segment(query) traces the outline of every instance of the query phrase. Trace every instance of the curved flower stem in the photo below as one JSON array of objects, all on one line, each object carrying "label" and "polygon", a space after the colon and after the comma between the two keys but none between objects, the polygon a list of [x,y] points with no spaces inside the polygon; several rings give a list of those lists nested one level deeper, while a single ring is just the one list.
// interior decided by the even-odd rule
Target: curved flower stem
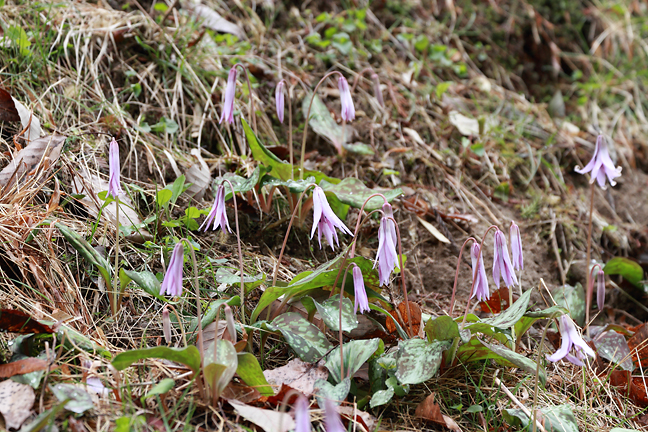
[{"label": "curved flower stem", "polygon": [[[602,269],[601,265],[597,263],[597,264],[593,265],[587,274],[588,278],[588,283],[586,293],[586,297],[587,311],[589,312],[589,308],[591,308],[592,304],[592,300],[594,285],[594,280],[593,271],[598,267],[600,271]],[[586,313],[587,317],[585,323],[585,330],[588,331],[590,325],[589,318],[590,314]]]},{"label": "curved flower stem", "polygon": [[328,73],[322,78],[320,80],[313,91],[310,102],[309,104],[305,121],[303,136],[301,149],[300,168],[300,180],[303,180],[304,176],[304,171],[305,149],[306,141],[311,110],[314,98],[319,87],[328,77],[337,74],[341,76],[343,75],[338,71],[333,71]]},{"label": "curved flower stem", "polygon": [[242,252],[240,232],[239,228],[238,211],[236,197],[236,193],[232,184],[229,180],[225,179],[223,180],[228,183],[232,192],[233,203],[235,210],[235,225],[237,236],[237,240],[239,259],[239,268],[241,275],[240,286],[241,308],[241,322],[245,325],[245,297],[243,257]]},{"label": "curved flower stem", "polygon": [[306,192],[312,187],[316,186],[316,184],[312,183],[307,185],[303,192],[301,194],[293,210],[286,233],[282,246],[279,257],[275,265],[273,273],[273,281],[272,286],[275,286],[276,282],[277,275],[279,263],[280,263],[284,253],[285,247],[287,243],[288,238],[294,219],[302,199]]},{"label": "curved flower stem", "polygon": [[397,234],[399,253],[399,257],[401,277],[401,284],[405,303],[407,307],[407,315],[409,327],[409,334],[410,338],[414,336],[412,324],[410,307],[408,299],[405,281],[405,270],[403,265],[402,250],[401,238],[400,231],[398,224],[393,217],[388,217],[393,221],[396,228]]},{"label": "curved flower stem", "polygon": [[116,205],[116,227],[115,250],[115,270],[114,280],[113,284],[112,291],[109,296],[113,317],[115,317],[119,309],[118,301],[117,297],[119,280],[119,268],[120,236],[120,225],[119,221],[120,211],[119,198],[115,199]]},{"label": "curved flower stem", "polygon": [[[377,209],[372,211],[363,219],[361,223],[357,224],[352,242],[352,247],[351,252],[355,247],[355,243],[357,240],[357,236],[360,226],[367,222],[372,214],[383,211],[379,209]],[[343,258],[336,277],[333,287],[336,287],[340,277],[342,269],[346,265],[346,261],[348,258],[349,252],[348,248],[345,255]],[[332,289],[329,298],[334,294]],[[357,219],[360,221],[360,218]]]},{"label": "curved flower stem", "polygon": [[[382,197],[384,201],[383,205],[389,203],[385,196],[383,194],[379,193],[375,193],[371,195],[366,199],[361,207],[357,221],[357,222],[354,234],[354,239],[357,238],[358,233],[360,225],[361,218],[359,217],[361,216],[364,209],[369,200],[373,197],[378,196]],[[352,259],[354,257],[356,244],[354,240],[350,254],[350,258]],[[372,214],[375,210],[371,212]]]},{"label": "curved flower stem", "polygon": [[[167,304],[166,307],[169,307],[173,312],[176,317],[178,323],[181,323],[181,321],[179,313],[178,313],[176,308],[171,304]],[[187,341],[185,330],[183,325],[180,325],[181,334],[183,342],[185,348],[188,346]]]},{"label": "curved flower stem", "polygon": [[[276,85],[278,85],[282,82],[284,82],[285,93],[287,97],[288,107],[288,115],[289,127],[288,131],[289,135],[288,141],[289,143],[289,155],[291,167],[293,166],[294,160],[293,154],[294,152],[293,146],[292,127],[292,103],[289,89],[287,85],[288,83],[283,79]],[[291,180],[294,180],[294,169],[291,169]]]},{"label": "curved flower stem", "polygon": [[464,241],[460,250],[458,258],[455,276],[452,294],[451,299],[449,314],[450,317],[453,317],[454,305],[455,301],[459,270],[462,256],[462,253],[465,246],[470,240],[475,241],[477,240],[474,237],[470,237]]},{"label": "curved flower stem", "polygon": [[[589,270],[589,267],[591,259],[592,228],[592,224],[594,196],[594,183],[592,183],[590,187],[591,191],[590,198],[590,207],[588,229],[586,261],[586,267],[587,273],[586,286],[589,288],[591,277]],[[591,296],[586,296],[586,317],[585,322],[589,323],[590,310],[591,304]],[[590,337],[589,324],[586,329],[587,336]]]},{"label": "curved flower stem", "polygon": [[253,127],[255,135],[258,135],[256,119],[256,114],[254,110],[254,104],[251,83],[249,77],[249,73],[247,69],[244,65],[240,63],[236,63],[233,67],[238,67],[244,72],[246,79],[248,87],[249,92],[250,114],[252,118],[253,123]]},{"label": "curved flower stem", "polygon": [[[202,314],[199,285],[198,280],[198,269],[196,257],[192,243],[187,238],[183,238],[179,241],[186,243],[189,247],[191,254],[194,271],[194,275],[193,282],[196,299],[197,315],[197,324],[199,344],[199,350],[201,358],[201,371],[204,366],[204,345],[202,327]],[[205,395],[201,392],[201,396],[204,400]],[[207,383],[205,379],[205,387]],[[203,373],[203,380],[205,378]]]},{"label": "curved flower stem", "polygon": [[[483,244],[487,235],[490,230],[494,228],[499,228],[495,225],[491,225],[484,234],[484,235],[480,243],[480,247],[477,262],[475,268],[479,268],[480,261],[483,259]],[[476,278],[473,278],[471,289],[467,302],[465,311],[461,326],[461,330],[463,330],[466,320],[469,309],[471,297],[473,293],[475,284]]]},{"label": "curved flower stem", "polygon": [[344,366],[343,359],[344,361],[343,352],[343,339],[342,322],[342,318],[343,296],[345,284],[346,279],[349,268],[354,264],[350,263],[346,268],[343,276],[342,285],[340,289],[339,312],[339,337],[340,359],[341,363],[340,368],[341,368],[340,373],[340,381],[344,380]]},{"label": "curved flower stem", "polygon": [[367,72],[374,72],[374,69],[370,66],[368,66],[355,75],[354,81],[351,89],[351,93],[354,93],[360,77],[361,77]]}]

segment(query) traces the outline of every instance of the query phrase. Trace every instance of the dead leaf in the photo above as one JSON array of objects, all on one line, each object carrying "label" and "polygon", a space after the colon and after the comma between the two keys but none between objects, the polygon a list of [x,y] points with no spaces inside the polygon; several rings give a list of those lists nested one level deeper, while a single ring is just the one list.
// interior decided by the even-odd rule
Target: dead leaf
[{"label": "dead leaf", "polygon": [[[509,305],[509,289],[503,286],[492,293],[491,297],[485,302],[480,302],[479,304],[482,312],[487,313],[499,313],[504,310],[508,309]],[[517,296],[514,295],[513,301],[515,301]]]},{"label": "dead leaf", "polygon": [[[407,306],[406,308],[405,302],[401,302],[398,306],[398,311],[402,318],[402,322],[395,310],[390,312],[392,317],[397,319],[405,332],[409,332],[408,315]],[[410,301],[409,304],[412,317],[412,330],[414,334],[418,334],[422,315],[421,310],[419,305]],[[391,333],[393,333],[397,330],[395,324],[392,318],[388,317],[387,316],[385,328]]]},{"label": "dead leaf", "polygon": [[[108,182],[82,168],[75,172],[75,176],[72,180],[72,189],[74,194],[85,195],[80,200],[87,208],[90,214],[97,218],[104,202],[99,199],[97,193],[108,190]],[[139,216],[133,209],[134,205],[128,195],[122,195],[119,197],[120,205],[120,220],[119,222],[121,227],[131,227],[141,225],[141,221]],[[153,239],[151,234],[143,228],[139,228],[138,230],[134,230],[127,238],[132,241],[140,244]],[[114,225],[116,221],[117,202],[113,201],[101,210],[101,217],[106,218]]]},{"label": "dead leaf", "polygon": [[87,429],[84,424],[82,420],[78,420],[72,416],[68,416],[68,423],[71,431],[74,432],[87,432]]},{"label": "dead leaf", "polygon": [[306,363],[296,357],[284,366],[271,370],[265,370],[263,373],[270,385],[279,387],[283,384],[287,385],[309,397],[313,394],[315,381],[319,379],[328,380],[328,370],[324,367]]},{"label": "dead leaf", "polygon": [[26,178],[34,175],[37,169],[46,158],[49,160],[49,166],[52,166],[59,158],[66,137],[61,135],[50,135],[32,141],[31,143],[14,155],[13,159],[0,173],[0,185],[5,186],[11,186],[18,180],[22,179],[23,183]]},{"label": "dead leaf", "polygon": [[374,431],[377,421],[375,417],[368,413],[351,406],[341,406],[337,408],[340,415],[344,416],[349,419],[353,419],[355,422],[360,424],[367,432]]},{"label": "dead leaf", "polygon": [[26,107],[19,101],[15,98],[12,97],[15,107],[20,118],[21,124],[23,129],[28,128],[26,132],[21,136],[28,141],[33,141],[41,137],[42,133],[40,121],[33,113],[33,112]]},{"label": "dead leaf", "polygon": [[210,184],[212,179],[210,169],[202,157],[198,149],[192,149],[191,154],[198,159],[198,162],[190,166],[185,172],[186,182],[191,184],[185,193],[189,196],[197,200],[201,200]]},{"label": "dead leaf", "polygon": [[219,32],[232,34],[236,36],[240,39],[246,39],[246,35],[243,29],[237,25],[228,21],[220,15],[220,14],[209,7],[193,1],[182,1],[182,8],[188,11],[198,19],[203,19],[202,25],[212,30]]},{"label": "dead leaf", "polygon": [[440,406],[434,402],[435,397],[435,393],[431,393],[425,400],[418,405],[415,411],[415,416],[436,423],[453,431],[461,432],[461,430],[453,419],[441,413]]},{"label": "dead leaf", "polygon": [[260,392],[253,387],[248,386],[244,384],[237,383],[232,381],[226,387],[221,395],[222,398],[227,399],[234,399],[240,402],[245,403],[249,403],[257,401],[261,396]]},{"label": "dead leaf", "polygon": [[448,117],[451,124],[455,126],[460,133],[465,136],[479,135],[479,125],[478,120],[467,117],[457,111],[451,111]]},{"label": "dead leaf", "polygon": [[38,358],[27,358],[5,364],[0,365],[0,378],[9,378],[15,375],[20,375],[33,372],[47,369],[49,363],[47,360]]},{"label": "dead leaf", "polygon": [[449,244],[450,242],[438,229],[431,224],[420,217],[417,216],[417,218],[424,227],[438,240],[443,243]]},{"label": "dead leaf", "polygon": [[644,323],[640,328],[636,330],[634,335],[628,340],[628,346],[632,355],[633,359],[635,363],[639,364],[643,367],[648,367],[648,342],[646,341],[648,338],[648,327]]},{"label": "dead leaf", "polygon": [[612,370],[609,375],[610,377],[610,383],[625,395],[631,399],[637,406],[644,407],[648,407],[648,380],[641,376],[631,376],[629,371],[617,370]]},{"label": "dead leaf", "polygon": [[15,382],[11,380],[0,381],[0,412],[3,415],[7,429],[19,429],[23,423],[31,414],[31,409],[35,401],[35,393],[31,386]]},{"label": "dead leaf", "polygon": [[294,428],[295,424],[291,415],[285,413],[254,407],[235,400],[228,400],[228,402],[240,416],[260,427],[266,432],[286,432]]},{"label": "dead leaf", "polygon": [[48,326],[40,323],[25,313],[17,310],[5,309],[0,309],[0,330],[8,332],[24,334],[32,333],[36,334],[49,333],[54,333],[54,330]]},{"label": "dead leaf", "polygon": [[10,121],[15,122],[20,120],[20,117],[13,100],[9,92],[4,89],[0,88],[0,121]]}]

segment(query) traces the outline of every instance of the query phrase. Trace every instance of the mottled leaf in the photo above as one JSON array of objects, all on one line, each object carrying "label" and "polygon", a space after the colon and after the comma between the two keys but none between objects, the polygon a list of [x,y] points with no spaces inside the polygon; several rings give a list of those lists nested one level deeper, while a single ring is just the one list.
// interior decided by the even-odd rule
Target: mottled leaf
[{"label": "mottled leaf", "polygon": [[515,333],[518,339],[519,340],[534,323],[540,319],[555,318],[568,313],[567,309],[561,306],[551,306],[553,307],[538,311],[526,312],[522,318],[515,324]]},{"label": "mottled leaf", "polygon": [[[219,267],[214,276],[217,283],[231,285],[240,287],[241,279],[240,275],[236,275],[229,268]],[[257,287],[265,282],[266,274],[260,273],[255,276],[244,274],[243,281],[245,285],[246,293]]]},{"label": "mottled leaf", "polygon": [[[369,189],[364,182],[354,177],[347,177],[337,184],[332,184],[325,180],[320,181],[320,185],[325,191],[334,193],[341,202],[356,208],[361,208],[364,203],[372,194],[379,193],[383,194],[389,203],[397,197],[403,194],[402,189],[398,188],[392,190],[386,189]],[[379,195],[370,199],[365,206],[365,210],[370,211],[381,208],[384,201]]]},{"label": "mottled leaf", "polygon": [[[579,432],[578,423],[569,405],[568,404],[551,407],[547,407],[540,409],[537,418],[544,427],[547,432]],[[520,409],[506,409],[502,412],[506,422],[520,430],[526,430],[529,425],[530,421],[529,417]]]},{"label": "mottled leaf", "polygon": [[593,340],[598,354],[605,359],[613,363],[618,363],[621,368],[629,371],[633,371],[635,367],[631,356],[628,344],[624,336],[614,331],[605,331],[599,335]]},{"label": "mottled leaf", "polygon": [[[514,304],[503,312],[491,318],[486,318],[481,320],[481,323],[487,324],[500,329],[508,329],[514,326],[525,313],[527,309],[532,290],[526,290]],[[471,328],[468,325],[467,328]]]},{"label": "mottled leaf", "polygon": [[397,362],[396,377],[401,384],[417,384],[425,382],[434,376],[438,370],[442,357],[442,352],[447,349],[452,345],[452,341],[438,341],[430,342],[420,339],[412,339],[404,341],[400,341],[397,357]]},{"label": "mottled leaf", "polygon": [[161,284],[153,272],[145,271],[130,271],[122,268],[120,271],[120,281],[121,287],[125,287],[132,280],[147,293],[161,301],[169,303],[171,301],[160,294]]},{"label": "mottled leaf", "polygon": [[[518,353],[511,350],[503,345],[495,344],[491,344],[484,341],[480,341],[483,345],[491,351],[496,356],[489,357],[497,360],[502,359],[522,369],[531,375],[535,375],[537,368],[537,363],[534,361]],[[546,373],[543,367],[539,367],[539,378],[543,386],[546,382]]]},{"label": "mottled leaf", "polygon": [[219,396],[229,383],[237,370],[238,364],[238,357],[234,346],[229,340],[219,339],[213,342],[205,345],[204,360],[205,365],[204,370],[205,380],[212,389],[215,383]]},{"label": "mottled leaf", "polygon": [[[329,329],[333,331],[339,331],[340,321],[340,311],[339,306],[340,300],[340,295],[336,295],[322,302],[321,304],[314,300],[313,301],[321,318]],[[341,315],[343,332],[348,332],[358,327],[358,321],[354,309],[354,305],[349,298],[344,297],[342,301],[342,311]]]},{"label": "mottled leaf", "polygon": [[331,346],[325,335],[315,326],[309,322],[298,313],[294,312],[289,312],[281,315],[274,319],[269,326],[274,328],[282,333],[287,342],[302,360],[311,363],[316,361],[327,353]]},{"label": "mottled leaf", "polygon": [[337,405],[346,399],[351,387],[351,380],[347,376],[344,380],[335,386],[325,380],[320,379],[315,382],[315,395],[319,406],[323,408],[325,399],[329,399]]},{"label": "mottled leaf", "polygon": [[[344,370],[345,377],[352,377],[361,367],[361,366],[373,356],[382,354],[384,351],[384,344],[382,340],[378,338],[367,340],[354,340],[343,344]],[[340,349],[339,346],[329,353],[325,366],[329,369],[329,377],[336,382],[340,382]]]},{"label": "mottled leaf", "polygon": [[308,115],[309,104],[310,106],[310,114],[309,125],[314,132],[325,138],[332,143],[339,153],[344,145],[353,134],[353,128],[346,124],[345,129],[333,119],[328,109],[321,99],[316,94],[313,98],[313,93],[307,93],[303,100],[302,106],[304,118]]},{"label": "mottled leaf", "polygon": [[60,402],[68,401],[65,405],[66,410],[79,414],[83,413],[88,410],[94,408],[94,406],[91,395],[77,385],[65,383],[60,383],[50,387],[52,392]]},{"label": "mottled leaf", "polygon": [[571,317],[581,328],[584,324],[585,318],[585,293],[583,288],[580,283],[577,283],[575,287],[567,285],[557,288],[551,293],[557,305],[564,307],[568,310]]},{"label": "mottled leaf", "polygon": [[[245,178],[234,173],[227,172],[221,177],[214,179],[214,190],[219,185],[224,183],[225,189],[225,200],[228,200],[232,198],[232,187],[233,187],[235,193],[240,194],[250,191],[258,184],[261,178],[267,170],[265,166],[259,164],[248,179]],[[231,187],[225,180],[227,180],[233,185]]]}]

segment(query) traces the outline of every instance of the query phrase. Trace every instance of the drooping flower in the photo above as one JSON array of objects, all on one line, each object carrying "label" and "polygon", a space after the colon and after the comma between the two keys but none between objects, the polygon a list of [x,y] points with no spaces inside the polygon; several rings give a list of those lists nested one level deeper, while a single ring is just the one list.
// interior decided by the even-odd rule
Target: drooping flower
[{"label": "drooping flower", "polygon": [[509,255],[505,237],[505,236],[498,228],[494,236],[494,253],[493,276],[497,288],[499,288],[500,274],[505,284],[508,288],[518,283]]},{"label": "drooping flower", "polygon": [[326,432],[346,432],[342,422],[336,405],[330,400],[326,398],[325,405],[324,428]]},{"label": "drooping flower", "polygon": [[378,233],[379,244],[373,269],[378,265],[380,286],[384,286],[388,285],[392,271],[396,268],[400,268],[398,261],[398,255],[396,250],[397,238],[396,230],[393,218],[393,209],[389,203],[385,203],[382,208],[383,214]]},{"label": "drooping flower", "polygon": [[348,122],[351,121],[355,118],[355,110],[348,83],[346,79],[341,75],[338,80],[338,86],[340,95],[341,105],[341,115],[342,119]]},{"label": "drooping flower", "polygon": [[122,191],[120,183],[120,169],[119,146],[114,137],[113,137],[110,143],[109,152],[109,181],[108,185],[107,196],[111,196],[115,199],[124,192]]},{"label": "drooping flower", "polygon": [[483,258],[480,252],[480,247],[478,243],[474,242],[471,248],[471,257],[473,272],[473,284],[474,286],[471,298],[477,297],[478,302],[486,301],[490,298],[490,294],[486,272]]},{"label": "drooping flower", "polygon": [[162,313],[163,331],[164,338],[167,345],[171,344],[172,341],[171,336],[171,329],[170,314],[169,310],[167,306],[166,305],[163,309]]},{"label": "drooping flower", "polygon": [[284,91],[285,82],[282,80],[277,84],[275,94],[276,109],[278,118],[282,124],[284,120],[284,96],[283,89]]},{"label": "drooping flower", "polygon": [[226,327],[230,337],[230,341],[235,344],[237,343],[237,336],[234,319],[231,307],[226,304],[224,308],[225,314]]},{"label": "drooping flower", "polygon": [[333,240],[335,240],[335,244],[340,245],[335,227],[339,229],[343,232],[353,235],[351,231],[346,226],[336,215],[331,208],[321,187],[315,186],[313,193],[313,209],[314,213],[313,220],[313,225],[311,233],[311,239],[313,238],[316,228],[318,231],[318,240],[321,250],[321,238],[323,233],[332,249],[334,249],[334,244]]},{"label": "drooping flower", "polygon": [[354,297],[355,297],[354,304],[354,313],[357,313],[359,309],[361,314],[365,312],[370,310],[362,272],[358,266],[354,264],[353,269]]},{"label": "drooping flower", "polygon": [[599,270],[596,281],[597,291],[597,305],[599,310],[602,311],[604,306],[605,298],[605,274],[603,270]]},{"label": "drooping flower", "polygon": [[613,162],[610,157],[607,146],[605,137],[603,135],[599,135],[596,142],[596,147],[592,158],[588,164],[583,168],[576,167],[575,171],[581,174],[584,174],[590,172],[590,183],[592,183],[596,180],[602,189],[606,189],[606,177],[612,187],[616,185],[614,179],[621,176],[622,166],[615,167]]},{"label": "drooping flower", "polygon": [[309,404],[307,398],[302,395],[300,395],[295,403],[295,432],[311,432],[311,426],[309,410]]},{"label": "drooping flower", "polygon": [[225,91],[225,94],[222,112],[219,122],[220,125],[224,119],[231,124],[235,121],[233,116],[234,110],[234,101],[235,97],[236,85],[237,74],[236,65],[229,70],[228,80]]},{"label": "drooping flower", "polygon": [[512,254],[513,267],[515,270],[519,270],[523,269],[523,260],[522,243],[519,228],[517,224],[512,220],[510,228],[511,256]]},{"label": "drooping flower", "polygon": [[381,107],[385,107],[384,102],[382,91],[380,85],[380,81],[378,76],[375,72],[371,74],[371,78],[373,83],[373,87],[374,95],[378,102]]},{"label": "drooping flower", "polygon": [[215,199],[212,207],[207,217],[199,229],[200,231],[204,227],[207,232],[212,221],[214,222],[212,230],[216,230],[219,226],[223,229],[227,228],[228,232],[232,232],[229,226],[227,216],[225,205],[225,187],[222,183],[217,190]]},{"label": "drooping flower", "polygon": [[166,273],[161,286],[160,295],[168,294],[173,297],[178,297],[182,294],[183,272],[184,251],[182,242],[178,242],[174,247],[171,258],[168,264]]},{"label": "drooping flower", "polygon": [[[574,323],[568,315],[562,315],[559,319],[559,324],[561,336],[561,347],[552,355],[547,357],[547,361],[556,362],[564,358],[574,364],[579,366],[583,366],[583,362],[581,360],[585,358],[585,354],[595,359],[595,353],[591,348],[581,337],[578,332]],[[569,354],[573,347],[575,351],[575,355]]]}]

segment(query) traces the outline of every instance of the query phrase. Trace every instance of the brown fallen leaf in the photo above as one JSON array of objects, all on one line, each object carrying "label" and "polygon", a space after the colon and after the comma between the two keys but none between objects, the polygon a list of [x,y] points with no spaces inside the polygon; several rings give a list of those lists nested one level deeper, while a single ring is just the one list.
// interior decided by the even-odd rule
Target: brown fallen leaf
[{"label": "brown fallen leaf", "polygon": [[9,92],[4,89],[0,88],[0,121],[11,121],[13,122],[20,121],[20,117],[13,100]]},{"label": "brown fallen leaf", "polygon": [[648,345],[645,340],[648,339],[648,327],[644,323],[640,328],[636,329],[635,333],[628,341],[628,346],[632,355],[634,362],[641,365],[643,367],[648,367]]},{"label": "brown fallen leaf", "polygon": [[37,334],[48,333],[55,333],[52,328],[37,321],[25,313],[17,310],[7,309],[0,309],[0,331],[24,334],[31,333]]},{"label": "brown fallen leaf", "polygon": [[47,369],[49,363],[46,359],[32,358],[26,358],[13,362],[0,365],[0,378],[9,378],[15,375],[19,375]]},{"label": "brown fallen leaf", "polygon": [[[499,313],[504,310],[508,309],[509,305],[509,289],[503,286],[492,293],[490,299],[485,302],[480,302],[479,304],[482,312],[487,313]],[[515,301],[518,296],[514,295],[512,300]]]},{"label": "brown fallen leaf", "polygon": [[415,411],[415,416],[438,424],[456,432],[461,432],[461,430],[453,419],[441,413],[440,406],[434,402],[435,397],[435,393],[431,393],[425,400],[418,405]]},{"label": "brown fallen leaf", "polygon": [[23,423],[31,414],[33,405],[35,401],[35,395],[33,387],[10,380],[0,381],[0,413],[3,415],[7,429],[19,429]]},{"label": "brown fallen leaf", "polygon": [[328,370],[324,367],[306,363],[296,357],[284,366],[271,370],[265,370],[264,375],[270,385],[278,387],[285,384],[302,393],[308,398],[313,394],[315,381],[319,379],[328,380]]},{"label": "brown fallen leaf", "polygon": [[14,155],[13,159],[0,173],[0,185],[7,187],[12,185],[19,180],[24,183],[27,177],[33,176],[34,174],[41,165],[46,166],[45,159],[48,159],[49,166],[52,166],[59,158],[66,137],[61,135],[50,135],[41,138],[35,139],[27,146]]},{"label": "brown fallen leaf", "polygon": [[234,399],[240,402],[248,404],[256,401],[260,399],[261,395],[259,391],[253,387],[248,386],[244,384],[238,383],[231,381],[226,387],[223,391],[221,397],[225,399]]},{"label": "brown fallen leaf", "polygon": [[[412,329],[414,335],[418,334],[421,321],[422,313],[419,304],[409,301],[410,308],[410,312],[412,316]],[[397,319],[405,332],[409,332],[408,315],[407,306],[406,308],[405,302],[401,302],[398,306],[398,311],[403,320],[398,317],[398,313],[395,311],[389,311],[393,318]],[[391,317],[387,317],[385,328],[391,333],[393,333],[397,330],[394,322]]]}]

